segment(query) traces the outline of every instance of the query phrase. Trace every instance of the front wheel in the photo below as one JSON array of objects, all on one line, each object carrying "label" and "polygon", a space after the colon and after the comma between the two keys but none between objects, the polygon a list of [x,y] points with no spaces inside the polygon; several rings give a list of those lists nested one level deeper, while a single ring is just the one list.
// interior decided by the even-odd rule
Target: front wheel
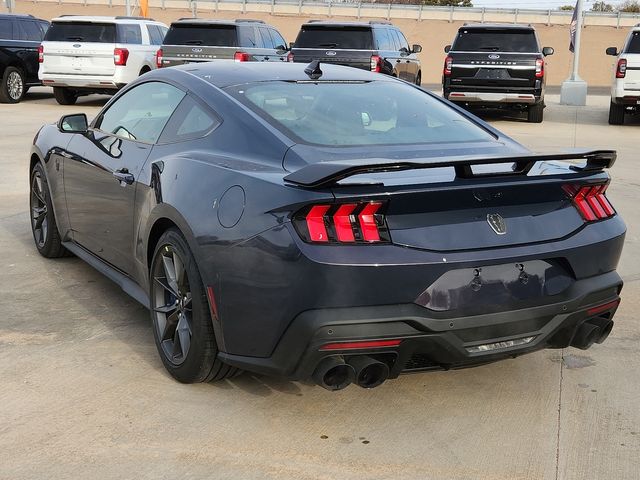
[{"label": "front wheel", "polygon": [[68,88],[60,87],[53,87],[54,96],[57,102],[61,105],[71,105],[75,104],[78,98],[77,92]]},{"label": "front wheel", "polygon": [[229,378],[237,373],[237,369],[226,365],[217,358],[218,351],[205,289],[194,258],[185,239],[177,229],[169,229],[160,238],[154,253],[150,273],[150,291],[151,315],[156,345],[165,368],[175,379],[183,383],[195,383]]},{"label": "front wheel", "polygon": [[0,103],[17,103],[21,101],[26,92],[24,77],[21,71],[15,67],[7,67],[1,80],[0,87]]}]

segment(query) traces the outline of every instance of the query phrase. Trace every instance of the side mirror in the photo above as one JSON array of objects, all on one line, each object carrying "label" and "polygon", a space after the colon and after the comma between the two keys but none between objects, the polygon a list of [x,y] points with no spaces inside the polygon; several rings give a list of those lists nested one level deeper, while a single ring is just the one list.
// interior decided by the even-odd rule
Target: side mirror
[{"label": "side mirror", "polygon": [[554,54],[554,48],[550,47],[544,47],[542,50],[542,54],[545,56],[550,56]]},{"label": "side mirror", "polygon": [[66,115],[60,118],[57,124],[59,131],[66,133],[86,133],[88,130],[88,122],[86,114],[82,113],[76,114]]},{"label": "side mirror", "polygon": [[286,46],[284,45],[279,45],[275,47],[275,50],[278,52],[284,52],[288,50]]},{"label": "side mirror", "polygon": [[422,52],[422,48],[421,45],[417,44],[414,44],[412,47],[412,52],[417,54],[418,53]]},{"label": "side mirror", "polygon": [[449,53],[451,49],[451,45],[448,45],[444,47],[444,51],[445,53]]},{"label": "side mirror", "polygon": [[610,56],[618,56],[618,51],[617,47],[610,47],[606,49],[606,54]]},{"label": "side mirror", "polygon": [[293,49],[295,45],[295,43],[293,42],[289,42],[289,49]]}]

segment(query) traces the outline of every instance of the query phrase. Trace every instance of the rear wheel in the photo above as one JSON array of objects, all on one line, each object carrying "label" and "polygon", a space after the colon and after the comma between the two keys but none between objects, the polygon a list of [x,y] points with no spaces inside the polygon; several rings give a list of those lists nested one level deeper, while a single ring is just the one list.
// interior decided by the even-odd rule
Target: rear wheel
[{"label": "rear wheel", "polygon": [[156,345],[165,368],[175,379],[183,383],[193,383],[216,380],[220,380],[234,376],[239,370],[223,363],[217,357],[218,351],[204,285],[202,281],[194,258],[185,239],[177,229],[169,229],[158,241],[151,264],[150,283],[151,314]]},{"label": "rear wheel", "polygon": [[57,102],[61,105],[71,105],[75,104],[78,98],[77,92],[68,88],[62,87],[53,87],[54,96]]},{"label": "rear wheel", "polygon": [[615,104],[613,101],[610,103],[609,118],[608,123],[611,125],[623,125],[624,123],[625,109],[624,105]]},{"label": "rear wheel", "polygon": [[527,121],[530,123],[540,123],[543,121],[544,111],[544,103],[540,103],[533,105],[529,106],[527,113]]},{"label": "rear wheel", "polygon": [[21,101],[26,91],[24,77],[20,69],[13,67],[7,67],[2,78],[0,85],[0,103],[17,103]]},{"label": "rear wheel", "polygon": [[56,258],[68,255],[68,251],[62,245],[56,222],[51,200],[48,184],[42,164],[37,163],[33,169],[31,174],[30,191],[30,201],[31,223],[32,231],[35,243],[39,253],[43,256],[49,258]]}]

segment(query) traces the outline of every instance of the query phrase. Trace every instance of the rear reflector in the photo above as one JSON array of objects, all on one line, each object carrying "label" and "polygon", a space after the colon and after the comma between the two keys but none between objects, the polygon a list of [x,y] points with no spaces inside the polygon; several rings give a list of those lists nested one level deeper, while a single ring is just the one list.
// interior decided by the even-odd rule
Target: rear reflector
[{"label": "rear reflector", "polygon": [[593,186],[584,186],[572,184],[565,184],[562,188],[571,200],[575,207],[584,219],[589,222],[606,219],[615,215],[615,210],[610,203],[605,194],[609,184],[601,184]]},{"label": "rear reflector", "polygon": [[350,342],[344,342],[330,343],[324,345],[319,349],[323,351],[330,350],[345,350],[368,349],[374,348],[395,347],[399,346],[402,341],[397,339],[395,340],[362,341]]},{"label": "rear reflector", "polygon": [[328,204],[306,207],[293,216],[293,224],[304,241],[314,243],[353,244],[390,242],[390,239],[384,215],[382,212],[384,204],[380,202],[368,202],[364,203]]},{"label": "rear reflector", "polygon": [[209,286],[207,288],[207,297],[209,302],[211,314],[213,319],[217,320],[219,319],[217,306],[213,289],[213,287]]},{"label": "rear reflector", "polygon": [[608,311],[612,309],[617,307],[620,303],[620,298],[602,305],[590,308],[586,313],[590,316],[594,316]]}]

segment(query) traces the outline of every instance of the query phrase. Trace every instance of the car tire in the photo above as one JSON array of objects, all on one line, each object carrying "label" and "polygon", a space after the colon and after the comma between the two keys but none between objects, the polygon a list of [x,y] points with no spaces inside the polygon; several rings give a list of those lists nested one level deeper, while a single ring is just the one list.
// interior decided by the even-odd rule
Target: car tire
[{"label": "car tire", "polygon": [[71,255],[69,251],[64,248],[57,226],[55,215],[52,205],[51,196],[44,168],[41,163],[37,163],[32,170],[30,178],[30,208],[32,232],[35,244],[38,251],[41,255],[47,258],[57,258]]},{"label": "car tire", "polygon": [[53,87],[54,96],[57,102],[61,105],[73,105],[77,102],[78,96],[77,92],[68,88],[64,87]]},{"label": "car tire", "polygon": [[10,66],[5,69],[0,86],[0,103],[17,103],[21,101],[26,92],[24,77],[22,71],[18,68]]},{"label": "car tire", "polygon": [[625,109],[624,105],[615,104],[613,101],[610,104],[609,116],[608,123],[611,125],[623,125],[625,117]]},{"label": "car tire", "polygon": [[527,121],[530,123],[542,123],[544,115],[544,103],[541,102],[537,104],[529,106],[527,112]]},{"label": "car tire", "polygon": [[421,72],[418,72],[415,83],[417,86],[421,86]]},{"label": "car tire", "polygon": [[220,380],[238,375],[238,369],[225,364],[217,358],[218,350],[207,295],[194,257],[186,241],[180,231],[172,228],[166,231],[157,242],[150,268],[150,309],[155,341],[162,361],[168,372],[181,383],[195,383]]}]

